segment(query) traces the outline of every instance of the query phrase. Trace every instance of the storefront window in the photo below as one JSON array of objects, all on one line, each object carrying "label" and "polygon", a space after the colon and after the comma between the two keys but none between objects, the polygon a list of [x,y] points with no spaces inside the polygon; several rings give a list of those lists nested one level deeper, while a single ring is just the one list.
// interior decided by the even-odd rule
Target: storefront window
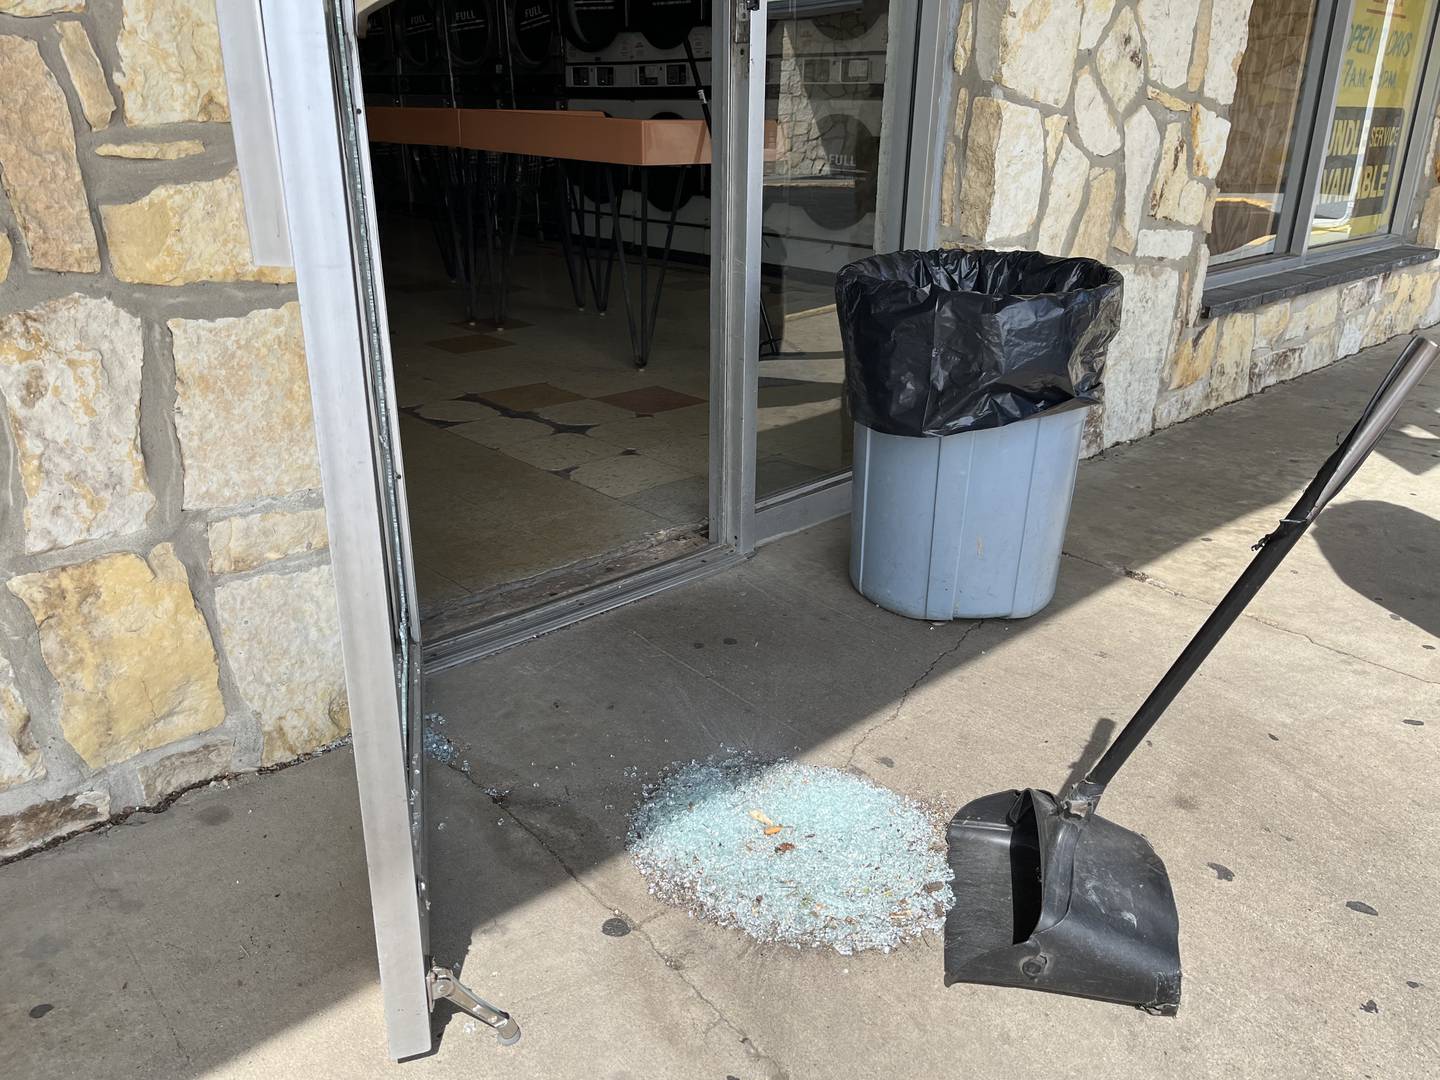
[{"label": "storefront window", "polygon": [[1302,263],[1310,252],[1334,253],[1339,242],[1386,235],[1396,229],[1396,201],[1407,167],[1420,168],[1420,155],[1411,147],[1426,60],[1432,44],[1437,0],[1255,0],[1250,17],[1247,46],[1239,68],[1225,160],[1217,177],[1217,193],[1209,242],[1212,267],[1245,261],[1247,277],[1254,261],[1278,267]]},{"label": "storefront window", "polygon": [[1296,150],[1295,129],[1302,112],[1302,89],[1316,17],[1315,0],[1256,0],[1251,12],[1248,43],[1238,72],[1236,95],[1231,112],[1232,125],[1224,163],[1217,179],[1217,193],[1210,243],[1212,265],[1274,252],[1286,194],[1292,188],[1291,167]]},{"label": "storefront window", "polygon": [[1345,50],[1340,67],[1335,107],[1312,221],[1310,244],[1323,245],[1383,232],[1390,227],[1401,170],[1401,158],[1413,119],[1434,4],[1431,0],[1359,0],[1345,36]]}]

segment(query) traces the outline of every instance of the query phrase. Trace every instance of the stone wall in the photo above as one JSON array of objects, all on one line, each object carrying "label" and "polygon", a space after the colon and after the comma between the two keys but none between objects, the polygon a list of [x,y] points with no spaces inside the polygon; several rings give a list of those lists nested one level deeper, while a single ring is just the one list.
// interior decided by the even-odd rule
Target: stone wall
[{"label": "stone wall", "polygon": [[[1250,0],[961,0],[956,42],[954,124],[942,175],[941,242],[1094,257],[1117,267],[1127,280],[1123,325],[1108,354],[1104,407],[1092,410],[1087,430],[1087,452],[1126,441],[1332,362],[1342,356],[1440,318],[1439,271],[1433,262],[1244,313],[1207,321],[1199,318],[1217,173],[1225,161],[1237,72],[1248,41]],[[1421,185],[1420,243],[1434,245],[1440,232],[1440,193],[1431,174]]]},{"label": "stone wall", "polygon": [[290,760],[344,736],[348,720],[302,339],[291,272],[251,264],[212,0],[0,0],[0,482],[0,859],[215,776]]}]

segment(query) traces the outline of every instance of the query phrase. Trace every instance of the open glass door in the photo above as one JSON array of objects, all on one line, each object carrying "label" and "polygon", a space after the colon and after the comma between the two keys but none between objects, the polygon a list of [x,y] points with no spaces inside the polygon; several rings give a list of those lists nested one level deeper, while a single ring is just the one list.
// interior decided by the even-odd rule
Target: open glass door
[{"label": "open glass door", "polygon": [[[514,1021],[467,990],[429,954],[426,868],[421,640],[391,343],[381,268],[356,23],[357,0],[257,0],[262,16],[285,198],[301,306],[339,605],[366,856],[390,1051],[397,1060],[431,1050],[430,1008],[442,996],[493,1027],[504,1042],[519,1037]],[[759,337],[760,198],[766,137],[764,118],[764,0],[732,0],[713,9],[712,158],[713,236],[709,246],[711,420],[707,439],[714,467],[709,492],[709,540],[715,549],[737,559],[753,548],[756,343]],[[673,571],[666,581],[637,581],[631,599],[680,580]]]},{"label": "open glass door", "polygon": [[403,467],[396,427],[394,383],[378,263],[363,110],[356,92],[355,0],[260,0],[265,46],[303,324],[339,611],[370,892],[390,1052],[397,1059],[428,1052],[433,1044],[429,1015],[436,999],[445,998],[493,1027],[506,1042],[519,1038],[513,1019],[471,994],[429,955],[425,848],[423,719],[420,635]]}]

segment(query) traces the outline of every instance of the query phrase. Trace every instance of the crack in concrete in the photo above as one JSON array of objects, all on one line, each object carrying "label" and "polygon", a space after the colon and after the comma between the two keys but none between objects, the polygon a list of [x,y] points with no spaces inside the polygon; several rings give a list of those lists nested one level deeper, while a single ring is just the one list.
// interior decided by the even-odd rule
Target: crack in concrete
[{"label": "crack in concrete", "polygon": [[1340,656],[1354,660],[1362,664],[1430,686],[1440,685],[1440,682],[1394,668],[1372,659],[1356,655],[1336,646],[1318,641],[1306,633],[1275,623],[1260,616],[1248,615],[1246,617],[1267,627],[1302,639],[1316,647]]},{"label": "crack in concrete", "polygon": [[[774,1066],[775,1071],[769,1080],[787,1080],[788,1072],[778,1060],[762,1051],[750,1038],[744,1029],[737,1024],[686,975],[682,967],[675,966],[679,961],[665,953],[644,928],[651,920],[636,922],[625,917],[631,930],[678,980],[682,982],[694,997],[714,1013],[717,1023],[722,1023],[737,1036],[748,1055]],[[489,796],[481,782],[455,762],[444,762],[432,758],[445,768],[457,774],[487,797],[496,808],[511,820],[537,844],[564,872],[568,878],[608,915],[616,915],[621,909],[609,903],[571,867],[562,854],[555,849],[537,829],[523,819],[514,808]]]},{"label": "crack in concrete", "polygon": [[[1307,633],[1300,631],[1245,610],[1240,617],[1280,632],[1300,638],[1315,647],[1391,674],[1397,675],[1430,686],[1440,685],[1440,682],[1393,667],[1372,659],[1355,654],[1337,646],[1317,640]],[[1146,573],[1123,566],[1116,566],[1084,557],[1065,550],[1063,556],[1137,581],[1178,599],[1210,607],[1214,605],[1164,584]]]},{"label": "crack in concrete", "polygon": [[156,801],[144,805],[127,807],[103,819],[53,837],[40,844],[0,859],[0,868],[33,857],[86,835],[119,827],[141,827],[148,823],[149,818],[167,811],[185,795],[195,790],[218,784],[227,785],[231,782],[247,782],[253,778],[289,769],[322,755],[351,744],[353,738],[348,734],[332,742],[287,761],[243,771],[230,772],[206,777],[171,791]]},{"label": "crack in concrete", "polygon": [[882,719],[867,727],[852,747],[845,761],[845,769],[853,768],[856,755],[869,739],[898,718],[911,694],[934,673],[942,662],[954,656],[969,637],[984,626],[987,620],[981,618],[963,631],[957,640],[937,655],[921,674],[905,688],[892,710]]},{"label": "crack in concrete", "polygon": [[1177,598],[1190,600],[1194,599],[1167,585],[1145,572],[1122,565],[1115,565],[1088,558],[1069,551],[1062,551],[1062,555],[1089,565],[1151,586],[1167,594]]}]

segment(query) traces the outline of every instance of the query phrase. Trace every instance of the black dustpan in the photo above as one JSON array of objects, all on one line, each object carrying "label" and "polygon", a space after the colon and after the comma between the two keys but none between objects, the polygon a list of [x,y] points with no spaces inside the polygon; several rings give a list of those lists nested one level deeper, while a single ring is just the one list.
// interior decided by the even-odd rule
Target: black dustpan
[{"label": "black dustpan", "polygon": [[1181,988],[1177,909],[1164,864],[1144,837],[1094,813],[1105,788],[1190,677],[1331,498],[1347,483],[1388,426],[1408,391],[1421,379],[1440,349],[1427,338],[1414,337],[1394,365],[1356,423],[1278,527],[1258,543],[1254,559],[1097,764],[1061,797],[1036,789],[1002,791],[976,799],[957,812],[947,831],[955,901],[946,921],[944,959],[947,985],[962,982],[1028,988],[1131,1005],[1163,1016],[1177,1013]]}]

